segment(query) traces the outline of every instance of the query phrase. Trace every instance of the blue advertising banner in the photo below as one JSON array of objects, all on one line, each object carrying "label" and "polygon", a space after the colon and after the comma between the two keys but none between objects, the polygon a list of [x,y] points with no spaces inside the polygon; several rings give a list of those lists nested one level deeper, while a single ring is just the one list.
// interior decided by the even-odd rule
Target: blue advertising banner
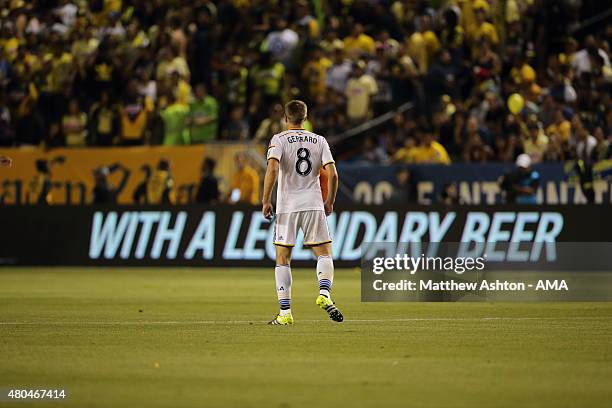
[{"label": "blue advertising banner", "polygon": [[[339,194],[339,199],[345,202],[364,204],[374,204],[408,202],[423,204],[440,203],[443,189],[450,184],[456,188],[460,203],[472,205],[487,204],[499,204],[505,202],[499,183],[501,177],[514,169],[513,163],[472,164],[432,165],[409,165],[405,166],[391,165],[339,164],[338,168],[342,185]],[[540,175],[540,184],[537,193],[537,203],[542,204],[582,204],[587,202],[582,190],[572,162],[566,163],[542,164],[532,167]],[[594,202],[598,204],[612,204],[612,182],[605,172],[597,170],[606,166],[594,167]],[[409,171],[407,177],[398,173],[403,167]],[[403,176],[404,185],[400,184]]]},{"label": "blue advertising banner", "polygon": [[[225,266],[232,267],[274,265],[273,225],[262,216],[260,206],[211,206],[7,206],[0,213],[0,223],[7,233],[0,235],[0,265],[199,266]],[[510,244],[539,245],[560,242],[612,242],[612,214],[607,206],[597,205],[563,206],[435,206],[405,205],[339,206],[327,220],[333,243],[334,262],[339,267],[354,267],[359,265],[364,243],[409,243],[413,245],[423,242],[485,243],[496,251]],[[292,266],[312,266],[313,255],[303,244],[303,234],[299,233],[292,254]],[[520,249],[509,247],[508,256]]]}]

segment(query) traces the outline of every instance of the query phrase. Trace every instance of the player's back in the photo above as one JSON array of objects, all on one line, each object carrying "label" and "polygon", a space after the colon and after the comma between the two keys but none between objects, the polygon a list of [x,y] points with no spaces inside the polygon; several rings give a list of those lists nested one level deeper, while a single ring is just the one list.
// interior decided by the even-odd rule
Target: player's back
[{"label": "player's back", "polygon": [[327,142],[324,137],[305,130],[297,129],[283,132],[276,135],[272,138],[268,152],[268,159],[275,159],[279,161],[279,174],[277,192],[277,213],[283,213],[310,210],[323,210],[323,203],[319,178],[320,169],[327,164],[334,162]]}]

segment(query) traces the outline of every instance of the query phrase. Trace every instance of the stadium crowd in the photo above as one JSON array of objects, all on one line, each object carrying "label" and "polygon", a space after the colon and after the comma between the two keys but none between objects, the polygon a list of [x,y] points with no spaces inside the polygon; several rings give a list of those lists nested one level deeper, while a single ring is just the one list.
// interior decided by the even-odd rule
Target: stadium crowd
[{"label": "stadium crowd", "polygon": [[[284,127],[282,103],[297,97],[310,103],[309,126],[330,139],[341,159],[373,163],[430,163],[512,161],[523,151],[535,162],[577,158],[588,162],[611,157],[612,120],[610,48],[612,24],[589,24],[586,20],[606,8],[606,3],[593,0],[396,0],[311,0],[283,1],[277,0],[88,0],[0,0],[0,146],[96,146],[157,144],[176,145],[215,141],[252,140],[265,143]],[[340,143],[344,131],[410,101],[412,105],[385,124]]]}]

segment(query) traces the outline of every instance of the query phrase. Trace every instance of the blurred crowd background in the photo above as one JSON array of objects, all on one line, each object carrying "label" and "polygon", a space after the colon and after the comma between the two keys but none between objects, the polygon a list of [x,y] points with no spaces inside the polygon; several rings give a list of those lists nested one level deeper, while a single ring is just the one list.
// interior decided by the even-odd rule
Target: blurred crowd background
[{"label": "blurred crowd background", "polygon": [[[339,159],[367,163],[429,163],[513,161],[523,152],[530,156],[533,163],[577,159],[590,162],[611,157],[612,121],[610,47],[612,32],[608,2],[595,0],[411,0],[383,1],[177,0],[0,0],[0,145],[58,147],[202,144],[214,141],[249,141],[265,144],[272,135],[284,129],[282,103],[298,97],[310,105],[308,128],[329,138]],[[390,120],[346,138],[346,131],[399,107]]]}]

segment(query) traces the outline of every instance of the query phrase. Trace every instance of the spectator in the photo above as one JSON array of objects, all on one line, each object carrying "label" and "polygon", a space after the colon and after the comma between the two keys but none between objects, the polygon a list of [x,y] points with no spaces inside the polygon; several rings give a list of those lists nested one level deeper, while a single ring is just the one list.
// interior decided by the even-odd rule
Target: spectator
[{"label": "spectator", "polygon": [[415,163],[416,161],[415,157],[416,149],[416,142],[414,138],[409,136],[404,139],[403,146],[394,153],[393,160],[395,162],[407,164]]},{"label": "spectator", "polygon": [[584,75],[592,75],[596,69],[600,73],[610,77],[612,73],[610,70],[610,62],[608,54],[602,49],[598,47],[595,37],[591,35],[588,35],[585,41],[585,48],[575,53],[571,66],[578,78],[582,77]]},{"label": "spectator", "polygon": [[214,174],[216,163],[212,158],[206,158],[203,163],[201,177],[196,194],[195,201],[202,204],[215,204],[219,199],[219,192],[218,181]]},{"label": "spectator", "polygon": [[169,161],[165,159],[161,159],[158,163],[156,170],[151,175],[146,186],[146,204],[173,204],[175,201],[175,184],[171,174]]},{"label": "spectator", "polygon": [[347,54],[352,57],[355,58],[363,54],[373,54],[375,50],[375,43],[373,38],[366,34],[365,35],[364,29],[362,24],[358,23],[353,26],[353,27],[350,35],[344,39],[344,49]]},{"label": "spectator", "polygon": [[523,140],[523,148],[525,153],[529,155],[533,162],[537,163],[542,161],[545,152],[546,152],[549,141],[548,137],[544,133],[540,124],[535,117],[533,117],[528,119],[524,133]]},{"label": "spectator", "polygon": [[463,49],[465,35],[464,30],[460,23],[461,10],[456,6],[450,6],[443,11],[442,15],[444,23],[440,35],[440,40],[442,47],[450,49],[453,55],[460,55],[462,47]]},{"label": "spectator", "polygon": [[516,168],[512,171],[504,175],[500,180],[500,187],[505,195],[505,200],[507,203],[528,204],[537,204],[537,191],[539,187],[540,179],[540,174],[536,171],[532,170],[531,166],[532,160],[528,154],[520,154],[516,161]]},{"label": "spectator", "polygon": [[311,14],[309,8],[308,2],[304,0],[297,1],[296,10],[296,19],[298,27],[300,32],[305,34],[309,39],[317,39],[320,35],[320,27],[319,23]]},{"label": "spectator", "polygon": [[499,42],[499,35],[496,27],[491,23],[486,20],[490,10],[489,4],[484,0],[475,0],[473,4],[474,15],[475,19],[472,23],[468,23],[467,31],[468,37],[472,46],[472,51],[476,56],[478,53],[478,44],[480,44],[482,40],[485,40],[492,45],[496,47]]},{"label": "spectator", "polygon": [[464,161],[469,162],[473,162],[480,163],[489,161],[493,158],[494,154],[492,148],[485,144],[482,139],[479,133],[476,132],[468,134],[468,138],[465,144],[463,157]]},{"label": "spectator", "polygon": [[187,48],[187,37],[183,29],[180,19],[177,16],[170,21],[171,26],[170,35],[170,43],[173,49],[177,50],[177,54],[180,56],[186,56]]},{"label": "spectator", "polygon": [[565,157],[564,143],[561,138],[555,132],[549,136],[549,141],[547,145],[546,150],[543,155],[543,162],[559,162],[564,161]]},{"label": "spectator", "polygon": [[177,104],[187,106],[191,103],[193,98],[191,86],[187,80],[183,78],[177,70],[173,70],[170,75],[170,83],[171,91],[175,99]]},{"label": "spectator", "polygon": [[[118,120],[118,116],[114,107],[111,103],[109,93],[106,91],[102,91],[99,102],[94,103],[90,109],[89,119],[90,117],[89,130],[91,144],[98,146],[110,146],[114,144],[114,139],[117,134],[119,127]],[[127,133],[122,135],[125,137]]]},{"label": "spectator", "polygon": [[463,161],[484,162],[492,159],[494,153],[492,149],[488,144],[488,133],[486,128],[481,126],[478,117],[473,115],[468,118],[462,135],[463,145]]},{"label": "spectator", "polygon": [[147,110],[152,110],[153,105],[157,100],[157,82],[151,79],[149,69],[141,69],[137,81],[137,85],[138,93],[144,100],[145,105],[147,108]]},{"label": "spectator", "polygon": [[564,66],[561,67],[559,72],[556,73],[554,77],[554,81],[549,90],[550,95],[556,100],[564,103],[571,104],[575,103],[578,97],[577,90],[573,87],[569,67]]},{"label": "spectator", "polygon": [[474,64],[473,71],[476,89],[480,91],[489,90],[496,85],[498,77],[501,71],[501,61],[498,55],[494,52],[492,50],[489,43],[485,38],[480,41],[480,46],[477,59]]},{"label": "spectator", "polygon": [[596,149],[595,149],[598,143],[596,138],[589,133],[579,116],[575,114],[573,120],[575,151],[576,158],[585,162],[590,163],[594,161]]},{"label": "spectator", "polygon": [[365,61],[359,61],[353,69],[351,77],[348,81],[344,92],[347,99],[347,116],[353,124],[357,124],[369,119],[372,115],[371,102],[372,98],[378,91],[378,87],[374,78],[364,72],[365,65]]},{"label": "spectator", "polygon": [[255,135],[255,140],[257,141],[266,143],[269,142],[274,135],[286,130],[286,124],[284,118],[284,110],[281,104],[276,104],[270,108],[270,115],[265,119],[261,123]]},{"label": "spectator", "polygon": [[69,103],[68,108],[68,112],[62,117],[62,131],[66,145],[70,147],[80,147],[86,145],[87,131],[87,115],[81,111],[78,100],[73,98]]},{"label": "spectator", "polygon": [[441,144],[434,140],[432,130],[427,128],[421,128],[419,132],[418,138],[420,141],[419,145],[414,149],[413,156],[414,163],[429,164],[443,164],[447,165],[451,163],[450,157],[445,149]]},{"label": "spectator", "polygon": [[217,136],[218,104],[214,97],[208,94],[206,87],[203,83],[196,85],[195,95],[195,99],[190,105],[188,121],[190,128],[190,139],[191,143],[203,143],[216,140]]},{"label": "spectator", "polygon": [[173,96],[171,96],[169,106],[162,110],[160,114],[164,125],[164,137],[163,144],[167,146],[183,145],[188,143],[187,121],[189,113],[189,107],[181,103]]},{"label": "spectator", "polygon": [[54,11],[55,14],[59,16],[63,24],[67,27],[72,27],[76,23],[76,19],[78,11],[78,7],[70,2],[69,0],[61,0],[60,2],[61,6],[58,6]]},{"label": "spectator", "polygon": [[406,167],[402,166],[397,168],[395,175],[395,180],[393,192],[388,200],[389,204],[405,204],[417,201],[416,200],[415,188],[411,180],[411,175],[409,169]]},{"label": "spectator", "polygon": [[597,127],[594,132],[594,136],[597,142],[595,149],[594,156],[594,161],[606,160],[612,158],[612,145],[610,142],[610,140],[605,138],[604,133],[602,127]]},{"label": "spectator", "polygon": [[179,55],[170,47],[161,48],[159,55],[159,61],[156,72],[156,77],[159,82],[163,82],[167,80],[175,73],[182,79],[190,79],[190,71],[187,62],[183,56]]},{"label": "spectator", "polygon": [[453,64],[449,51],[444,49],[439,52],[437,60],[434,64],[433,63],[427,73],[426,82],[428,91],[427,92],[427,100],[435,101],[439,101],[441,96],[445,94],[449,95],[452,97],[458,95],[458,90],[460,73],[460,68]]},{"label": "spectator", "polygon": [[244,117],[244,111],[242,107],[236,106],[232,108],[230,113],[230,117],[229,121],[222,134],[222,139],[230,141],[233,140],[235,141],[240,140],[247,140],[249,136],[249,127],[248,123]]},{"label": "spectator", "polygon": [[348,79],[352,71],[352,67],[350,62],[344,58],[344,54],[342,46],[335,46],[333,53],[333,63],[326,73],[326,87],[338,93],[343,95],[345,91]]},{"label": "spectator", "polygon": [[5,104],[5,99],[4,95],[0,95],[0,146],[10,146],[13,144],[14,134],[13,129],[11,125],[11,116],[10,111]]},{"label": "spectator", "polygon": [[593,180],[593,163],[597,152],[596,148],[598,143],[596,138],[589,133],[578,115],[574,115],[572,122],[574,132],[575,156],[576,160],[574,168],[578,175],[582,192],[588,203],[593,203],[595,199]]},{"label": "spectator", "polygon": [[546,128],[546,134],[552,137],[553,135],[557,137],[561,143],[566,144],[568,143],[571,135],[571,122],[567,118],[567,117],[571,118],[571,110],[562,111],[561,109],[557,109],[554,116],[554,122]]},{"label": "spectator", "polygon": [[315,99],[319,95],[326,93],[326,74],[328,70],[332,65],[332,63],[328,58],[324,56],[321,49],[318,46],[312,53],[311,57],[304,67],[302,74],[302,78],[307,84],[308,93],[311,99]]},{"label": "spectator", "polygon": [[195,82],[202,82],[210,86],[212,78],[211,68],[213,56],[218,46],[215,42],[216,39],[212,31],[211,17],[207,9],[197,10],[197,22],[195,32],[193,36],[193,73]]},{"label": "spectator", "polygon": [[408,38],[408,51],[410,56],[416,61],[420,74],[426,74],[434,55],[440,50],[440,43],[437,36],[431,29],[431,17],[428,15],[423,15],[418,18],[418,29]]},{"label": "spectator", "polygon": [[17,110],[17,116],[15,126],[15,132],[17,136],[16,144],[20,146],[40,146],[45,137],[46,129],[45,131],[43,119],[36,108],[36,102],[31,97],[25,97]]},{"label": "spectator", "polygon": [[504,120],[506,113],[501,99],[497,93],[492,91],[485,92],[485,98],[482,104],[483,108],[482,112],[484,117],[480,120],[484,123],[484,127],[487,133],[492,133],[486,135],[488,143],[491,143],[491,139],[496,135],[503,135],[504,133],[503,128]]},{"label": "spectator", "polygon": [[286,66],[288,66],[294,49],[298,45],[299,37],[295,31],[288,27],[287,21],[283,18],[277,17],[275,20],[275,30],[268,34],[262,45],[262,49],[271,53],[272,56],[277,60],[282,62]]},{"label": "spectator", "polygon": [[371,137],[369,137],[363,140],[362,154],[357,159],[357,161],[373,164],[383,164],[387,162],[389,158],[386,152],[382,147],[377,145],[377,141]]},{"label": "spectator", "polygon": [[513,162],[523,151],[518,135],[514,134],[510,134],[505,138],[498,138],[496,146],[498,153],[498,159],[503,162]]},{"label": "spectator", "polygon": [[242,64],[244,63],[242,57],[238,56],[233,56],[228,68],[223,73],[223,82],[227,101],[230,106],[244,106],[247,99],[247,81],[249,74],[249,70]]},{"label": "spectator", "polygon": [[126,95],[122,103],[119,107],[120,133],[120,144],[126,146],[142,145],[145,141],[145,136],[149,119],[147,110],[144,102],[144,98],[139,95],[136,81],[129,81],[127,88]]},{"label": "spectator", "polygon": [[259,191],[260,185],[260,178],[258,174],[247,162],[247,158],[245,153],[239,153],[235,155],[236,170],[231,179],[230,186],[231,190],[228,199],[229,203],[244,203],[256,205],[260,200],[260,195]]},{"label": "spectator", "polygon": [[261,94],[261,100],[265,106],[278,101],[280,99],[283,83],[283,79],[285,72],[285,68],[280,62],[274,62],[272,55],[268,52],[263,52],[260,57],[260,62],[253,69],[252,75],[255,92]]}]

